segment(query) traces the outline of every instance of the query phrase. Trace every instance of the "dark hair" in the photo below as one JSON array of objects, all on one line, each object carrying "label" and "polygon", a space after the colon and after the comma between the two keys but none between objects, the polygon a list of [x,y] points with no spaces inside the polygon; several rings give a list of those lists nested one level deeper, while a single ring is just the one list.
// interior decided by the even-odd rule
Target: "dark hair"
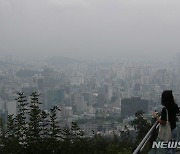
[{"label": "dark hair", "polygon": [[175,103],[174,98],[172,92],[172,90],[167,90],[163,91],[161,99],[161,104],[167,108],[169,108],[170,109],[171,107],[172,109]]}]

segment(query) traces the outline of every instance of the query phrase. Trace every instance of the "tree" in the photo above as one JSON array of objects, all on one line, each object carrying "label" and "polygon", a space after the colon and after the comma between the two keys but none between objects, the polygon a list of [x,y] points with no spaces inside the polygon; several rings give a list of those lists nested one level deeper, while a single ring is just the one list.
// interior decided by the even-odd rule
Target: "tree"
[{"label": "tree", "polygon": [[55,106],[51,109],[50,110],[50,133],[49,133],[51,138],[54,140],[57,140],[60,136],[59,137],[60,130],[61,130],[59,125],[57,124],[59,123],[57,119],[57,111],[61,111],[60,110],[57,106]]},{"label": "tree", "polygon": [[[83,132],[80,128],[76,122],[72,122],[70,126],[60,127],[59,121],[57,117],[57,113],[60,109],[56,106],[54,107],[48,112],[43,110],[38,106],[42,103],[39,100],[39,94],[36,92],[32,93],[31,100],[29,105],[24,94],[20,92],[17,99],[18,105],[18,109],[17,116],[9,115],[6,125],[0,118],[0,153],[7,154],[37,154],[41,153],[46,154],[59,154],[57,153],[66,154],[70,154],[74,153],[79,154],[126,154],[131,153],[132,145],[131,136],[128,127],[123,130],[120,137],[114,133],[112,138],[102,136],[99,134],[94,134],[94,137],[85,137]],[[132,123],[140,137],[145,136],[142,133],[147,125],[146,121],[143,117],[143,113],[139,111],[136,115],[136,119]]]},{"label": "tree", "polygon": [[49,113],[45,112],[47,111],[42,110],[41,115],[42,120],[41,125],[42,128],[41,133],[41,137],[44,141],[48,136],[49,130],[48,131],[49,120],[48,119]]},{"label": "tree", "polygon": [[145,136],[151,127],[152,126],[151,121],[148,121],[148,120],[144,118],[144,113],[141,109],[139,112],[138,110],[135,114],[135,118],[133,122],[132,120],[132,125],[136,131],[137,135],[136,140],[136,145],[138,145]]},{"label": "tree", "polygon": [[49,140],[50,141],[49,144],[49,149],[51,149],[52,153],[58,153],[58,151],[60,148],[60,144],[59,144],[61,137],[60,132],[61,134],[61,128],[60,130],[59,122],[57,118],[57,111],[61,111],[60,110],[57,106],[55,106],[51,109],[50,110],[50,122],[49,137],[50,137]]},{"label": "tree", "polygon": [[110,145],[110,140],[107,138],[103,137],[99,134],[95,134],[94,136],[93,143],[93,150],[95,154],[102,154],[106,153],[107,149],[105,148],[108,147],[109,143]]},{"label": "tree", "polygon": [[30,152],[34,154],[38,154],[40,149],[41,138],[40,131],[41,133],[41,128],[40,124],[42,119],[41,116],[41,108],[40,110],[39,106],[41,103],[40,101],[39,103],[39,98],[37,97],[41,96],[36,92],[33,92],[31,96],[31,101],[30,105],[29,116],[30,116],[29,120],[28,137],[27,135],[28,143],[28,152]]},{"label": "tree", "polygon": [[120,142],[118,137],[114,131],[113,132],[113,138],[109,145],[108,144],[107,150],[107,154],[119,154],[117,153],[121,150],[120,147]]},{"label": "tree", "polygon": [[127,125],[126,127],[125,125],[124,130],[121,131],[121,138],[120,145],[121,153],[124,153],[125,150],[127,153],[131,153],[133,148],[134,148],[134,143],[132,137],[130,133],[130,131]]},{"label": "tree", "polygon": [[48,120],[49,116],[49,113],[46,111],[42,110],[41,113],[41,120],[40,125],[41,129],[40,136],[41,140],[39,144],[40,144],[39,149],[40,153],[46,154],[47,152],[47,154],[51,153],[51,150],[53,149],[49,148],[50,144],[52,144],[52,142],[50,142],[49,137],[49,118]]},{"label": "tree", "polygon": [[4,153],[15,153],[15,154],[20,152],[21,151],[22,151],[20,146],[19,143],[18,137],[16,136],[14,132],[16,132],[15,122],[15,118],[13,116],[15,115],[8,115],[7,126],[5,134],[5,138],[4,143],[5,146],[3,154]]},{"label": "tree", "polygon": [[133,122],[132,120],[132,125],[136,131],[137,135],[137,140],[142,140],[146,134],[149,130],[151,126],[151,122],[149,122],[146,118],[145,120],[143,113],[144,115],[144,112],[140,110],[141,111],[137,111],[135,114],[135,118]]},{"label": "tree", "polygon": [[5,129],[4,122],[2,118],[0,118],[0,153],[5,153],[5,146],[6,148],[5,139]]},{"label": "tree", "polygon": [[15,128],[14,133],[16,138],[17,138],[19,145],[19,152],[23,151],[23,149],[27,147],[27,139],[26,141],[27,137],[26,135],[27,133],[27,118],[26,120],[28,110],[27,105],[28,105],[26,97],[23,92],[21,92],[17,93],[18,96],[16,100],[18,105],[17,104],[17,108],[18,110],[17,115],[14,120],[12,118],[14,117],[10,116],[8,120],[9,120],[9,125],[10,123],[9,127],[13,127],[13,122],[15,122],[14,125],[15,123]]},{"label": "tree", "polygon": [[84,136],[84,132],[81,130],[76,122],[72,122],[71,124],[72,138],[73,139],[75,139],[80,138]]}]

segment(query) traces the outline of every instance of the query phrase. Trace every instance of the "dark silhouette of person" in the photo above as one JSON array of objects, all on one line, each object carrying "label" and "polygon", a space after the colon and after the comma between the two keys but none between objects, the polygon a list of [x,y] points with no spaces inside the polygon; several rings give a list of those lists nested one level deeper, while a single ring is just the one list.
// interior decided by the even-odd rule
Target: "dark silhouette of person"
[{"label": "dark silhouette of person", "polygon": [[[175,102],[172,92],[172,90],[165,90],[167,91],[163,91],[161,98],[161,103],[163,106],[161,113],[161,117],[159,117],[155,111],[153,114],[153,115],[157,120],[160,124],[164,125],[166,123],[167,119],[167,113],[165,112],[168,112],[168,118],[170,123],[172,135],[172,139],[175,140],[177,140],[177,136],[176,123],[176,114],[178,114],[180,112],[178,106]],[[167,149],[166,152],[168,154],[173,154],[175,153],[175,149]]]}]

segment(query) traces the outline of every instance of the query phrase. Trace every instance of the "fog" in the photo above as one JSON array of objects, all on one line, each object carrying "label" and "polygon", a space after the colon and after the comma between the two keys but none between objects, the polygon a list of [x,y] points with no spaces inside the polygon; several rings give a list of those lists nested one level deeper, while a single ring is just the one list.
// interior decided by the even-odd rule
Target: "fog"
[{"label": "fog", "polygon": [[140,58],[145,59],[149,58],[154,59],[167,60],[173,57],[176,53],[180,51],[179,41],[180,39],[180,1],[178,0],[123,0],[0,0],[0,51],[1,57],[8,55],[12,55],[14,57],[30,59],[39,57],[43,58],[57,56],[62,56],[85,59],[93,59],[97,58],[102,59],[119,59],[124,58],[129,59]]}]

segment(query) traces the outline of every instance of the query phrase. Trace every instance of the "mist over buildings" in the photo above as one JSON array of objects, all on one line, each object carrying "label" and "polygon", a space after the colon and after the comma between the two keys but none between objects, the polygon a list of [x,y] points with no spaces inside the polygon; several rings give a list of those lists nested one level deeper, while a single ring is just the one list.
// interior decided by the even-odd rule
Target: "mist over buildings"
[{"label": "mist over buildings", "polygon": [[[37,148],[42,154],[44,150],[49,153],[58,153],[87,153],[126,153],[126,148],[130,154],[140,140],[139,136],[145,136],[138,130],[149,129],[152,122],[152,112],[156,111],[160,112],[162,108],[161,101],[161,95],[164,90],[172,90],[175,102],[180,106],[180,46],[179,42],[180,38],[180,0],[106,0],[0,0],[0,142],[0,154],[3,149],[13,151],[5,153],[12,153],[21,151],[23,153],[34,153]],[[134,125],[133,120],[139,123],[143,129]],[[25,151],[17,149],[18,147],[23,147]],[[105,137],[101,143],[101,135]],[[138,116],[144,122],[138,121]],[[32,125],[40,127],[33,129]],[[35,145],[35,148],[31,148],[31,145]],[[107,150],[107,152],[103,152],[102,149]],[[180,128],[180,121],[177,126]],[[18,135],[20,131],[23,135]],[[82,137],[80,132],[84,132]],[[131,138],[135,141],[131,143]],[[60,151],[63,149],[68,152]],[[84,152],[78,149],[86,150]],[[96,152],[92,152],[93,148]],[[143,140],[147,143],[148,140]],[[96,151],[98,148],[100,152]]]},{"label": "mist over buildings", "polygon": [[178,0],[168,1],[161,0],[157,1],[153,0],[149,1],[139,0],[134,1],[130,0],[126,1],[122,0],[114,0],[110,1],[106,0],[85,0],[30,0],[32,1],[24,0],[13,1],[11,0],[0,0],[0,50],[1,58],[10,55],[18,59],[35,59],[60,56],[81,59],[103,59],[108,60],[127,59],[131,60],[138,59],[155,59],[163,61],[170,60],[174,57],[176,53],[180,51],[179,43],[180,31],[179,27],[180,23],[179,16],[180,12],[179,7],[180,3]]}]

